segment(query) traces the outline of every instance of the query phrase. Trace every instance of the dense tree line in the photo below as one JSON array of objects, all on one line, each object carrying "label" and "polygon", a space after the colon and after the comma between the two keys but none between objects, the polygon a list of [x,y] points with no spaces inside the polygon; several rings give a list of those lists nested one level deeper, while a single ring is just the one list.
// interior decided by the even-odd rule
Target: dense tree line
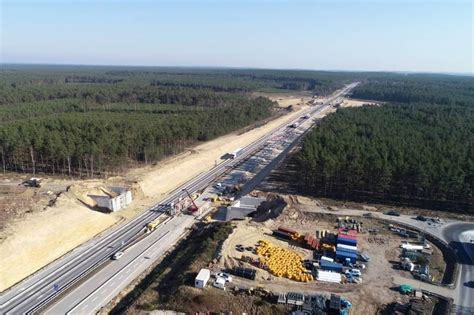
[{"label": "dense tree line", "polygon": [[369,78],[366,84],[359,85],[353,92],[353,97],[364,99],[385,101],[390,102],[413,103],[446,104],[452,104],[464,106],[474,106],[474,79],[471,77],[439,75],[391,75],[389,76]]},{"label": "dense tree line", "polygon": [[115,169],[130,161],[142,161],[146,163],[158,160],[166,155],[175,154],[194,142],[211,139],[269,116],[273,105],[268,99],[258,98],[240,106],[199,110],[190,110],[179,113],[165,114],[136,111],[132,113],[126,112],[102,111],[81,113],[73,112],[50,116],[12,121],[0,125],[0,152],[3,168],[18,171],[42,171],[46,172],[85,175],[90,176]]},{"label": "dense tree line", "polygon": [[[299,172],[302,179],[300,188],[311,195],[324,196],[356,200],[369,200],[379,202],[393,202],[430,208],[474,211],[474,99],[471,95],[474,84],[474,79],[454,77],[453,78],[421,77],[402,79],[395,77],[395,82],[387,80],[370,82],[355,91],[354,96],[368,99],[373,98],[385,101],[399,101],[379,106],[341,109],[323,120],[320,127],[314,130],[305,138],[302,150],[299,155]],[[419,103],[426,94],[429,103]],[[439,83],[432,86],[431,82]]]},{"label": "dense tree line", "polygon": [[0,164],[3,170],[11,170],[21,172],[45,172],[84,176],[92,176],[120,169],[130,163],[149,163],[179,152],[189,145],[208,140],[269,117],[273,114],[274,104],[266,98],[252,96],[253,91],[299,89],[323,94],[331,92],[351,79],[350,75],[319,72],[167,68],[118,67],[34,66],[21,66],[5,65],[0,72]]}]

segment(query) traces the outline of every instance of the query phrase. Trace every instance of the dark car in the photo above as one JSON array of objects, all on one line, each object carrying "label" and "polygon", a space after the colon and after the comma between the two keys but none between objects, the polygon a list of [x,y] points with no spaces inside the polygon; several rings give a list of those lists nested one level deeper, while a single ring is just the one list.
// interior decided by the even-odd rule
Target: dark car
[{"label": "dark car", "polygon": [[389,210],[391,211],[387,211],[385,214],[385,215],[394,216],[400,216],[400,213],[394,210]]},{"label": "dark car", "polygon": [[416,220],[423,221],[423,222],[428,220],[429,219],[421,215],[418,215],[416,218]]}]

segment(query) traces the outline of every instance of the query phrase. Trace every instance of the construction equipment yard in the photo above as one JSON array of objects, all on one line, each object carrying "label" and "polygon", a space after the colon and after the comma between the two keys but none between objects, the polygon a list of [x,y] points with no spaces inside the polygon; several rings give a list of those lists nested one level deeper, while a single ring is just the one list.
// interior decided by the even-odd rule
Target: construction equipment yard
[{"label": "construction equipment yard", "polygon": [[[291,205],[291,201],[299,198],[283,198],[290,203],[278,218],[260,223],[248,220],[234,222],[236,227],[233,232],[223,244],[219,266],[223,270],[231,270],[238,266],[249,268],[255,268],[257,272],[255,281],[234,277],[234,285],[250,288],[260,286],[272,292],[297,292],[309,294],[320,293],[324,294],[337,293],[350,300],[353,306],[354,314],[374,314],[381,310],[386,305],[395,301],[408,302],[409,297],[402,295],[394,289],[393,277],[411,277],[406,271],[398,269],[401,254],[400,243],[404,238],[390,231],[387,225],[372,219],[364,219],[360,220],[364,227],[364,232],[358,234],[358,250],[369,254],[371,262],[364,262],[360,283],[349,283],[348,277],[337,283],[314,280],[309,277],[303,280],[292,278],[284,274],[277,274],[268,268],[266,261],[260,253],[259,246],[263,242],[292,253],[300,257],[299,262],[307,267],[305,271],[316,278],[316,272],[311,272],[312,264],[321,260],[315,258],[315,251],[307,246],[302,240],[284,239],[279,236],[275,237],[274,232],[280,228],[298,231],[302,235],[309,233],[316,236],[317,231],[329,233],[337,233],[336,226],[337,215],[324,215],[303,211],[308,206],[301,203]],[[442,255],[436,248],[431,260],[442,275],[444,269]],[[279,265],[284,266],[286,261],[281,260]],[[369,229],[373,231],[377,230],[377,234],[369,233]],[[293,263],[298,259],[293,258]]]},{"label": "construction equipment yard", "polygon": [[[157,289],[146,289],[133,306],[126,308],[129,314],[142,309],[155,309],[159,305],[184,312],[199,311],[218,311],[251,312],[257,310],[256,305],[266,312],[276,314],[286,314],[289,310],[304,309],[321,297],[327,301],[340,296],[342,301],[350,302],[352,314],[377,314],[393,307],[403,308],[407,305],[429,312],[439,300],[436,296],[428,295],[419,281],[415,279],[416,273],[403,269],[404,250],[400,247],[407,239],[402,230],[394,225],[371,218],[339,217],[335,214],[323,214],[314,212],[320,208],[328,208],[324,203],[306,198],[292,195],[277,196],[253,190],[252,194],[274,200],[285,203],[278,216],[271,219],[261,220],[254,217],[227,223],[233,227],[227,237],[209,239],[199,238],[203,244],[209,244],[210,248],[193,252],[190,248],[181,250],[194,257],[193,261],[182,262],[179,266],[169,267],[174,276],[170,275],[156,284]],[[338,271],[324,271],[329,266],[322,262],[326,259],[333,259],[340,262],[334,249],[339,248],[337,234],[356,236],[359,255],[352,267],[343,262],[333,264],[342,268]],[[425,242],[431,251],[429,257],[433,286],[441,281],[445,266],[441,251],[430,242]],[[191,279],[203,268],[209,269],[211,277],[203,289],[193,288]],[[419,298],[398,292],[402,283],[411,285]],[[232,280],[216,287],[215,281],[221,273],[232,275]],[[208,218],[200,233],[214,229],[219,222]],[[339,274],[339,279],[335,281],[328,278],[320,279],[318,273]],[[240,274],[238,270],[253,270],[255,275]],[[189,301],[189,305],[179,305],[180,298]],[[339,226],[356,227],[357,233],[350,229],[343,229]],[[360,270],[358,275],[349,276],[353,269]],[[416,238],[408,238],[409,243],[416,244]],[[307,304],[293,301],[306,298]],[[241,304],[246,299],[256,304]],[[194,244],[197,236],[192,236],[189,241]],[[168,270],[163,265],[155,270]],[[310,234],[316,242],[309,242]],[[223,303],[215,303],[216,297]],[[336,213],[339,208],[332,208]]]}]

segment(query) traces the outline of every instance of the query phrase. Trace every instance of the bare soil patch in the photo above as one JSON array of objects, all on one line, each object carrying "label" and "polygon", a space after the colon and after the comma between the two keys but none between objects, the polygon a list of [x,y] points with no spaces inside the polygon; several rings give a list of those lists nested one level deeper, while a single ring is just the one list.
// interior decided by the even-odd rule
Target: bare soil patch
[{"label": "bare soil patch", "polygon": [[[257,268],[257,277],[255,281],[238,278],[236,284],[246,287],[262,286],[273,292],[300,292],[310,294],[320,293],[324,294],[337,293],[349,299],[353,304],[353,314],[375,314],[387,304],[394,301],[407,302],[408,298],[400,295],[397,291],[393,290],[392,276],[404,272],[393,267],[393,262],[398,262],[400,238],[387,229],[384,224],[372,219],[364,218],[360,220],[365,228],[379,229],[379,233],[375,236],[368,233],[359,234],[358,246],[360,250],[368,252],[371,257],[371,261],[363,273],[363,282],[359,284],[334,284],[315,281],[307,283],[296,282],[285,278],[279,278],[274,276],[262,269]],[[306,198],[298,196],[285,196],[288,206],[280,217],[260,223],[245,221],[237,222],[234,231],[223,244],[222,253],[222,259],[219,265],[222,268],[231,268],[238,265],[254,268],[256,267],[241,261],[242,255],[257,258],[255,254],[249,251],[238,252],[235,245],[254,246],[258,240],[268,240],[274,244],[297,252],[306,259],[312,259],[312,251],[302,248],[300,244],[278,239],[271,235],[271,230],[276,229],[281,225],[297,230],[300,234],[309,233],[314,235],[316,230],[328,230],[335,233],[336,216],[307,212],[312,208],[320,205]]]},{"label": "bare soil patch", "polygon": [[[199,174],[212,168],[224,154],[245,146],[256,140],[278,126],[285,124],[299,115],[299,110],[295,110],[244,133],[236,132],[199,145],[183,153],[156,164],[134,169],[125,174],[104,180],[74,180],[43,176],[44,183],[41,189],[19,187],[18,184],[32,175],[7,174],[0,178],[0,217],[2,221],[0,229],[0,291],[2,291],[118,222],[135,216],[160,200],[170,191]],[[115,184],[132,184],[134,191],[134,201],[128,208],[114,214],[106,214],[91,210],[88,206],[88,195],[100,186],[111,186]]]}]

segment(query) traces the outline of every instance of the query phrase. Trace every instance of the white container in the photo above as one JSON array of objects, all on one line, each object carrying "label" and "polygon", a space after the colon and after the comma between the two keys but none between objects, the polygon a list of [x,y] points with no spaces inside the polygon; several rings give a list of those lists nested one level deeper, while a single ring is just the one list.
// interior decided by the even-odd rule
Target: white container
[{"label": "white container", "polygon": [[331,261],[329,262],[334,262],[334,259],[324,256],[323,257],[322,255],[321,260]]},{"label": "white container", "polygon": [[357,246],[353,246],[342,244],[337,244],[337,249],[342,248],[340,249],[344,249],[353,250],[357,252]]},{"label": "white container", "polygon": [[202,268],[196,277],[195,280],[195,287],[198,288],[204,288],[207,284],[208,280],[210,279],[211,273],[209,269]]},{"label": "white container", "polygon": [[221,277],[217,277],[215,281],[213,282],[213,286],[220,289],[225,290],[225,287],[226,279]]}]

